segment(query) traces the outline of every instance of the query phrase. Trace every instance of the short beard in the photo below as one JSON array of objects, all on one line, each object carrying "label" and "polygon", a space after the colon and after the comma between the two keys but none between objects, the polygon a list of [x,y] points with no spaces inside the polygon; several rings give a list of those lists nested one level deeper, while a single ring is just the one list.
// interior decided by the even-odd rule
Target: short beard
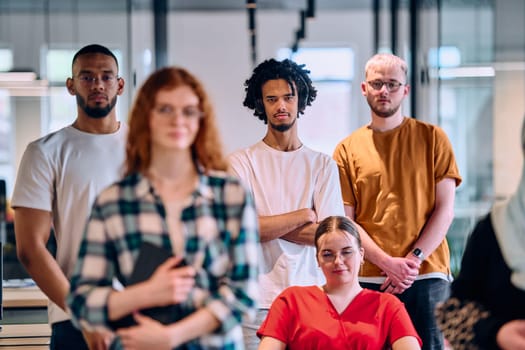
[{"label": "short beard", "polygon": [[279,132],[285,132],[292,128],[295,123],[297,119],[296,117],[291,123],[287,124],[274,124],[270,122],[269,123],[272,129],[273,129]]},{"label": "short beard", "polygon": [[100,119],[106,117],[112,111],[115,106],[117,102],[117,96],[114,97],[106,107],[89,107],[84,99],[80,95],[76,95],[77,104],[86,114],[88,116],[95,119]]},{"label": "short beard", "polygon": [[390,117],[396,113],[399,110],[400,106],[395,107],[397,108],[392,108],[385,111],[383,110],[381,111],[375,108],[370,104],[369,105],[370,107],[374,113],[376,115],[381,118],[386,118]]}]

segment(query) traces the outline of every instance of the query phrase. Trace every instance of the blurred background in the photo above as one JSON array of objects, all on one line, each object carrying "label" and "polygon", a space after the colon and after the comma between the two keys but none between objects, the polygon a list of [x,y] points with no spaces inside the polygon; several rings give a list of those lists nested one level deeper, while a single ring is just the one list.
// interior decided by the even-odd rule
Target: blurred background
[{"label": "blurred background", "polygon": [[[456,194],[456,216],[449,232],[454,269],[458,266],[466,238],[479,217],[487,213],[494,200],[505,198],[515,189],[521,172],[520,127],[524,115],[525,65],[525,1],[515,0],[146,0],[0,0],[0,179],[5,180],[7,204],[12,191],[19,161],[28,142],[71,123],[76,115],[75,99],[65,90],[65,80],[71,73],[71,57],[82,46],[93,43],[105,45],[115,52],[119,60],[120,74],[126,81],[126,91],[117,104],[119,119],[125,121],[136,90],[148,75],[157,68],[168,65],[183,66],[198,76],[204,83],[215,105],[226,152],[258,142],[267,128],[243,106],[244,84],[255,65],[268,58],[291,58],[306,65],[319,92],[317,100],[298,121],[302,142],[313,148],[331,155],[336,143],[369,120],[368,106],[360,91],[366,60],[376,52],[393,52],[408,61],[411,93],[403,107],[405,115],[440,125],[447,133],[453,145],[463,181]],[[2,231],[6,264],[4,278],[15,278],[24,274],[17,264],[12,229],[12,213],[7,205]]]}]

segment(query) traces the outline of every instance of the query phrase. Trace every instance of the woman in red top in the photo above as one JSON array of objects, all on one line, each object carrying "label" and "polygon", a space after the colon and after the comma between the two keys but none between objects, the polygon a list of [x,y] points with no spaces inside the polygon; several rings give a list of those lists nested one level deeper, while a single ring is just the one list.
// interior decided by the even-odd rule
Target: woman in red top
[{"label": "woman in red top", "polygon": [[318,263],[326,279],[326,284],[322,286],[290,287],[283,291],[273,302],[268,315],[257,333],[262,339],[258,350],[313,349],[377,349],[412,350],[421,349],[421,342],[403,304],[393,294],[381,293],[361,288],[358,281],[358,272],[364,258],[364,252],[356,226],[347,217],[334,216],[324,219],[320,224],[315,235],[315,242]]}]

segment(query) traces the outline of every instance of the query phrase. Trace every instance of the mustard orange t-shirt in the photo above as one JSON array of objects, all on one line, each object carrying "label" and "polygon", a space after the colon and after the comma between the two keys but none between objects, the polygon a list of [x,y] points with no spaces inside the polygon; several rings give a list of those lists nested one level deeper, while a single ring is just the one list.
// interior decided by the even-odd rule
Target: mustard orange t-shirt
[{"label": "mustard orange t-shirt", "polygon": [[[384,132],[375,131],[367,126],[362,127],[338,144],[333,155],[338,165],[343,199],[345,205],[355,207],[355,221],[363,227],[378,246],[391,256],[404,256],[411,251],[434,207],[437,183],[445,178],[454,178],[458,186],[461,180],[451,145],[442,128],[410,118],[404,118],[402,124],[397,128]],[[447,243],[444,239],[439,247],[425,260],[420,269],[420,275],[436,272],[450,275],[450,256]],[[380,269],[366,260],[360,275],[367,277],[377,277],[382,275]]]}]

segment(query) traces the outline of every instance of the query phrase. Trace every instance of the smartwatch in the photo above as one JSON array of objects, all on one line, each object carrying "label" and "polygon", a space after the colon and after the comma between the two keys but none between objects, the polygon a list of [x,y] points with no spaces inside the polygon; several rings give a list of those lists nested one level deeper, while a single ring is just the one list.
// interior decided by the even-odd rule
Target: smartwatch
[{"label": "smartwatch", "polygon": [[418,258],[422,261],[426,260],[425,259],[425,257],[423,251],[419,248],[415,248],[412,252],[412,254]]}]

